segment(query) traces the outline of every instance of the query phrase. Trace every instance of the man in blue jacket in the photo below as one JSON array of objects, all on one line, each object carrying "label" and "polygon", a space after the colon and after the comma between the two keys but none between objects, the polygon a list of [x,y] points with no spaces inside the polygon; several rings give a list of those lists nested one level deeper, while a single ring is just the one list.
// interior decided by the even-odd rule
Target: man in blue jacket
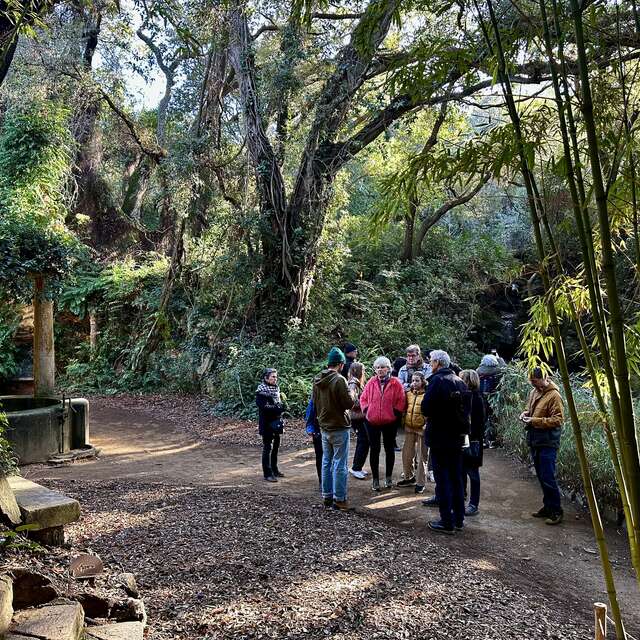
[{"label": "man in blue jacket", "polygon": [[462,448],[470,427],[470,392],[462,380],[450,370],[451,361],[449,356],[445,351],[435,350],[430,353],[430,361],[432,372],[421,406],[422,412],[426,417],[425,444],[430,448],[437,491],[440,520],[428,522],[429,528],[437,533],[451,534],[464,527],[464,491],[462,479]]}]

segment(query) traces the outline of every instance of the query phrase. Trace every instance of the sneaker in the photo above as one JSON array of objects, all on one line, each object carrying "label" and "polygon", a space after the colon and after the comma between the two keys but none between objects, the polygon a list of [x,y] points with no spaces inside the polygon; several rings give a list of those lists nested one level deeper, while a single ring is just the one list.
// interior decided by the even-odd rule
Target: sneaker
[{"label": "sneaker", "polygon": [[388,489],[393,487],[393,482],[391,477],[386,477],[384,483],[384,487]]},{"label": "sneaker", "polygon": [[366,477],[365,473],[361,470],[356,470],[350,469],[349,471],[351,475],[358,479],[365,479]]},{"label": "sneaker", "polygon": [[478,514],[479,510],[477,506],[470,504],[465,508],[465,516],[474,516]]},{"label": "sneaker", "polygon": [[429,471],[428,474],[428,481],[431,483],[435,483],[435,479],[433,471]]},{"label": "sneaker", "polygon": [[438,507],[439,503],[438,499],[434,496],[430,497],[432,498],[428,498],[421,501],[424,506],[431,507]]},{"label": "sneaker", "polygon": [[363,476],[367,476],[370,473],[367,470],[363,469],[360,471],[365,475]]},{"label": "sneaker", "polygon": [[416,494],[422,494],[424,491],[424,485],[422,485],[416,484],[414,490]]},{"label": "sneaker", "polygon": [[380,483],[378,479],[373,479],[372,482],[372,490],[376,492],[379,492],[380,490]]},{"label": "sneaker", "polygon": [[448,527],[444,525],[441,520],[437,521],[432,521],[428,522],[428,528],[433,531],[439,533],[450,535],[454,534],[454,527]]},{"label": "sneaker", "polygon": [[398,487],[407,487],[412,485],[415,484],[415,477],[411,477],[399,481],[397,484]]},{"label": "sneaker", "polygon": [[533,518],[548,518],[553,515],[546,507],[542,507],[539,511],[531,514]]},{"label": "sneaker", "polygon": [[265,476],[264,480],[268,482],[278,482],[277,478],[276,477],[272,475],[273,476]]},{"label": "sneaker", "polygon": [[327,508],[329,508],[333,506],[333,498],[331,497],[327,497],[323,498],[323,506]]},{"label": "sneaker", "polygon": [[558,512],[551,515],[546,519],[545,520],[545,524],[550,525],[557,525],[561,523],[563,519],[563,514],[562,512]]},{"label": "sneaker", "polygon": [[345,511],[354,511],[355,509],[348,504],[347,500],[343,500],[345,501],[334,501],[333,504],[333,508],[334,510]]},{"label": "sneaker", "polygon": [[273,475],[277,478],[284,478],[285,476],[286,475],[279,471],[275,471]]}]

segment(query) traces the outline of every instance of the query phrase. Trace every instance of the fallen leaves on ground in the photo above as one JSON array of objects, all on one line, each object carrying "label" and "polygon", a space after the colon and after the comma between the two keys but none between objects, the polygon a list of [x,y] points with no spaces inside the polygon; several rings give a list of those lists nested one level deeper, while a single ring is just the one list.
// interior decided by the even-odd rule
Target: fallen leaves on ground
[{"label": "fallen leaves on ground", "polygon": [[151,640],[187,639],[212,640],[332,638],[341,640],[370,639],[477,639],[584,638],[588,632],[560,603],[520,592],[514,582],[494,566],[463,558],[441,538],[420,536],[366,516],[329,511],[304,499],[243,489],[222,489],[197,486],[180,487],[115,480],[107,482],[54,481],[54,487],[82,501],[83,521],[68,527],[70,538],[76,548],[92,547],[109,567],[134,573],[148,609]]}]

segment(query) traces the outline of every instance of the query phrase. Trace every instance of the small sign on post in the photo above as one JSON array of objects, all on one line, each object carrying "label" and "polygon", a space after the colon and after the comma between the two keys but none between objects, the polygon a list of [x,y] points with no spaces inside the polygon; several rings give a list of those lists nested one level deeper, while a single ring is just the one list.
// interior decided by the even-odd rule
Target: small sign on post
[{"label": "small sign on post", "polygon": [[102,574],[104,569],[103,563],[99,557],[89,554],[83,554],[76,557],[71,561],[69,570],[72,577],[79,579],[89,579],[94,578]]},{"label": "small sign on post", "polygon": [[595,631],[595,640],[605,640],[607,633],[607,605],[603,603],[594,603]]}]

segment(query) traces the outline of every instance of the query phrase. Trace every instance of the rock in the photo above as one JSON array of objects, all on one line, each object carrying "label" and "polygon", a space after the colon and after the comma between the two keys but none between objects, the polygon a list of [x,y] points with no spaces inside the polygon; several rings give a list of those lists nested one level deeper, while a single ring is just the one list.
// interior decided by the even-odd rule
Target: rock
[{"label": "rock", "polygon": [[23,568],[10,568],[9,570],[13,578],[13,608],[17,610],[23,609],[48,603],[55,599],[58,595],[49,578],[39,573]]},{"label": "rock", "polygon": [[120,622],[135,621],[140,621],[146,624],[146,613],[143,601],[139,599],[127,598],[126,600],[115,603],[112,609],[111,618]]},{"label": "rock", "polygon": [[81,605],[84,611],[85,615],[91,618],[107,618],[110,616],[111,610],[114,604],[114,600],[89,593],[82,593],[75,598]]},{"label": "rock", "polygon": [[90,627],[85,630],[85,640],[143,640],[144,632],[144,624],[141,622],[123,622],[119,623]]},{"label": "rock", "polygon": [[73,604],[51,605],[35,609],[27,609],[17,612],[14,616],[10,631],[17,636],[35,637],[41,640],[78,640],[82,637],[84,617],[82,608],[78,602]]},{"label": "rock", "polygon": [[25,524],[37,524],[39,529],[47,529],[61,526],[78,520],[80,516],[80,507],[78,501],[68,497],[59,492],[54,491],[18,476],[11,476],[8,480],[13,491]]},{"label": "rock", "polygon": [[13,584],[11,579],[8,575],[0,576],[0,637],[9,629],[13,613]]},{"label": "rock", "polygon": [[139,591],[134,575],[131,573],[124,573],[119,576],[119,581],[127,594],[128,595],[133,598],[139,598]]},{"label": "rock", "polygon": [[21,513],[13,491],[6,476],[0,476],[0,512],[5,519],[12,525],[18,525],[21,521]]}]

